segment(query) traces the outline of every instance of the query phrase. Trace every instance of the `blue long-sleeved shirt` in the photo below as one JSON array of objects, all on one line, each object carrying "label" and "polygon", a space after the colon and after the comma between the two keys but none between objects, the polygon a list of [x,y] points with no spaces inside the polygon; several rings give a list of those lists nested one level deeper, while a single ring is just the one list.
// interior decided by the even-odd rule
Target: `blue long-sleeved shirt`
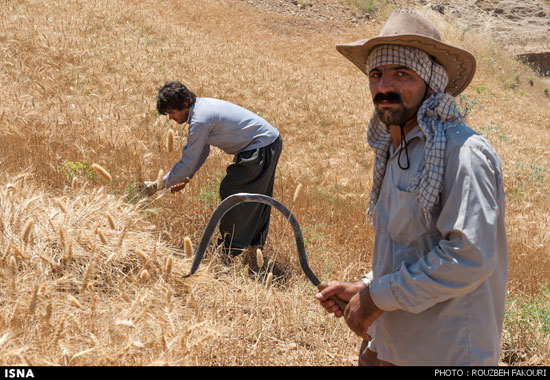
[{"label": "blue long-sleeved shirt", "polygon": [[407,135],[407,144],[410,166],[408,170],[400,169],[397,162],[399,151],[391,151],[379,198],[373,214],[376,233],[373,254],[373,267],[370,294],[375,304],[385,311],[369,329],[371,349],[377,352],[379,359],[400,365],[497,365],[500,351],[500,343],[504,314],[508,260],[504,218],[505,214],[505,198],[500,158],[486,140],[461,123],[447,129],[444,184],[440,205],[433,211],[431,221],[427,222],[419,203],[406,189],[423,165],[425,139],[418,126]]},{"label": "blue long-sleeved shirt", "polygon": [[275,141],[279,134],[278,130],[265,120],[247,109],[223,100],[197,97],[195,103],[190,110],[187,121],[189,125],[187,143],[182,152],[181,158],[163,178],[163,188],[171,187],[181,182],[187,177],[191,178],[204,163],[210,152],[210,145],[218,147],[229,154],[237,154],[244,151],[260,148],[268,145]]}]

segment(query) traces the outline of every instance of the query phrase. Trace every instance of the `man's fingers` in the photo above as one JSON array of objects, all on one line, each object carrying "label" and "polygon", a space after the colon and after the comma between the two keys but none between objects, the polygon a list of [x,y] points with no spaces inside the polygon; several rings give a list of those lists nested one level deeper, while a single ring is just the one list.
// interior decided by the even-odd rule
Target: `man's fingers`
[{"label": "man's fingers", "polygon": [[189,178],[186,178],[184,181],[176,185],[171,187],[170,189],[172,193],[174,193],[182,190],[190,180]]}]

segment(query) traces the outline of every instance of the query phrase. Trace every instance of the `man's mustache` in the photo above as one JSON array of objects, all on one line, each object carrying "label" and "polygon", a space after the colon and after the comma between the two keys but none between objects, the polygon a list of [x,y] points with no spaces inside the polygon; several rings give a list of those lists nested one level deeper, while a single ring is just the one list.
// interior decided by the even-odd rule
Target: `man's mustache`
[{"label": "man's mustache", "polygon": [[402,99],[400,94],[395,92],[391,92],[387,93],[377,93],[373,99],[374,104],[378,104],[378,103],[383,101],[387,101],[391,103],[402,103]]}]

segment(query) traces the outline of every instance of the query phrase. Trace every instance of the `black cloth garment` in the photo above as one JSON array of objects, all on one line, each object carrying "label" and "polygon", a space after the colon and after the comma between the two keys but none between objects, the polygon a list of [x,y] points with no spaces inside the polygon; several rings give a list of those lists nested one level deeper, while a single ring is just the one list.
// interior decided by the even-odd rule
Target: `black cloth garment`
[{"label": "black cloth garment", "polygon": [[[232,164],[227,167],[227,173],[220,186],[219,192],[222,200],[233,194],[240,193],[254,193],[272,196],[277,163],[282,149],[282,140],[280,136],[273,143],[264,147],[239,153],[235,157]],[[220,222],[219,229],[222,237],[217,242],[224,245],[224,253],[234,257],[250,246],[263,247],[267,238],[269,226],[271,207],[260,203],[239,204],[226,213]]]}]

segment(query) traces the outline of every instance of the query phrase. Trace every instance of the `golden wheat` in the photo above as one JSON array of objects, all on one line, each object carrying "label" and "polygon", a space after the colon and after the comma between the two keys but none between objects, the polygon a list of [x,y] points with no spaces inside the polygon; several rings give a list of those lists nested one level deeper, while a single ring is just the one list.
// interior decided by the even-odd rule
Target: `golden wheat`
[{"label": "golden wheat", "polygon": [[116,225],[114,219],[110,213],[106,213],[106,217],[108,221],[110,228],[114,230],[116,227]]},{"label": "golden wheat", "polygon": [[156,179],[157,190],[162,188],[162,181],[164,173],[163,169],[159,169]]},{"label": "golden wheat", "polygon": [[[198,96],[220,97],[260,113],[281,131],[285,144],[274,185],[274,198],[307,206],[292,209],[303,225],[308,244],[308,257],[315,271],[336,279],[355,280],[370,269],[373,229],[364,219],[372,177],[373,158],[364,136],[372,106],[365,77],[336,51],[333,45],[377,34],[382,24],[374,19],[356,27],[269,12],[260,13],[249,2],[215,0],[170,2],[161,7],[149,0],[77,2],[8,0],[0,10],[3,88],[0,105],[0,243],[4,276],[0,276],[3,334],[0,355],[4,364],[121,366],[164,365],[277,366],[354,365],[358,341],[343,322],[323,313],[298,268],[293,237],[287,221],[277,213],[272,214],[269,239],[262,253],[266,276],[251,276],[248,266],[220,264],[218,250],[208,247],[200,272],[182,280],[193,252],[190,244],[181,263],[174,254],[170,282],[164,276],[170,255],[188,239],[197,239],[218,200],[216,190],[231,157],[215,148],[184,194],[170,195],[148,202],[135,202],[136,184],[174,163],[169,139],[185,135],[188,126],[172,124],[154,111],[155,88],[168,80],[182,78]],[[525,82],[531,74],[478,34],[449,26],[442,29],[445,39],[472,50],[479,59],[476,76],[464,95],[483,104],[468,117],[468,123],[483,130],[503,159],[507,200],[507,225],[510,249],[509,297],[525,292],[536,295],[549,274],[548,191],[544,186],[550,161],[545,142],[550,138],[547,116],[548,100],[542,93],[543,83],[535,77],[533,87]],[[507,326],[505,351],[527,356],[518,364],[549,364],[550,357],[540,333],[534,334]],[[105,177],[87,162],[97,162],[116,171],[116,177]],[[32,218],[35,222],[24,245],[23,224]],[[524,138],[527,128],[539,137],[535,143]],[[83,308],[77,309],[66,297],[72,293]],[[98,242],[97,227],[110,244]],[[108,211],[116,222],[116,230],[106,218]],[[442,15],[429,15],[445,25]],[[70,265],[62,265],[71,249]],[[136,249],[149,257],[145,262]]]},{"label": "golden wheat", "polygon": [[149,271],[147,269],[143,269],[140,273],[140,275],[139,276],[142,281],[146,281],[149,280],[150,276]]},{"label": "golden wheat", "polygon": [[76,190],[77,189],[79,184],[78,182],[78,178],[76,176],[74,177],[73,178],[71,182],[71,186],[73,190]]},{"label": "golden wheat", "polygon": [[27,244],[28,242],[32,227],[33,227],[34,223],[34,219],[30,218],[26,223],[23,230],[21,238],[24,244]]},{"label": "golden wheat", "polygon": [[264,263],[263,255],[261,249],[258,248],[256,251],[256,257],[258,268],[260,268],[261,269],[263,267]]},{"label": "golden wheat", "polygon": [[173,263],[173,256],[171,255],[169,255],[166,261],[165,270],[165,274],[167,278],[171,275]]},{"label": "golden wheat", "polygon": [[174,131],[170,128],[168,131],[167,137],[167,141],[166,143],[168,152],[172,152],[173,151],[174,143]]},{"label": "golden wheat", "polygon": [[97,228],[96,234],[97,234],[99,238],[102,243],[102,244],[107,245],[108,243],[108,242],[101,229],[99,228]]},{"label": "golden wheat", "polygon": [[273,273],[271,272],[269,272],[266,279],[266,283],[265,285],[266,289],[270,289],[272,285],[273,277]]},{"label": "golden wheat", "polygon": [[296,202],[300,196],[300,195],[302,188],[303,185],[300,182],[296,188],[293,197],[293,203],[297,203]]},{"label": "golden wheat", "polygon": [[185,255],[189,258],[193,256],[193,249],[191,240],[189,237],[185,237],[184,239],[184,243]]},{"label": "golden wheat", "polygon": [[107,181],[110,182],[112,181],[112,177],[110,173],[104,168],[100,165],[96,163],[92,164],[92,166],[95,172],[96,172]]}]

